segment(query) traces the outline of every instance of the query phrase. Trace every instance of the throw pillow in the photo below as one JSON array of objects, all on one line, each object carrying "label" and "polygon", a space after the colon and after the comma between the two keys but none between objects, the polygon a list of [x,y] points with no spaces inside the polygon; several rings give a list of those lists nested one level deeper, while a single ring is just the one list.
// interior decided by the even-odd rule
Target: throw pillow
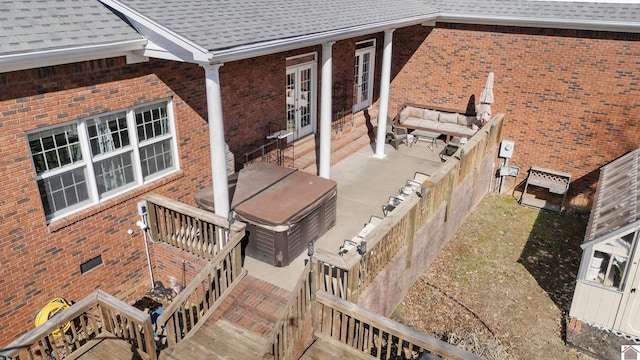
[{"label": "throw pillow", "polygon": [[458,114],[456,113],[440,113],[438,121],[442,123],[450,123],[457,124]]}]

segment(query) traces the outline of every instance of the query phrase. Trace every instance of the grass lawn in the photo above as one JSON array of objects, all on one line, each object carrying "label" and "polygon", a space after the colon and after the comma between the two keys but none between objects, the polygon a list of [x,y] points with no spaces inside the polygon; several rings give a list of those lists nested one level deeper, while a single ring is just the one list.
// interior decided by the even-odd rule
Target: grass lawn
[{"label": "grass lawn", "polygon": [[425,333],[462,345],[484,357],[498,359],[586,359],[587,357],[564,345],[562,333],[562,311],[569,311],[581,255],[580,244],[583,240],[587,220],[586,216],[562,214],[521,206],[510,196],[489,194],[461,227],[427,271],[414,285],[408,295],[396,309],[394,319]]}]

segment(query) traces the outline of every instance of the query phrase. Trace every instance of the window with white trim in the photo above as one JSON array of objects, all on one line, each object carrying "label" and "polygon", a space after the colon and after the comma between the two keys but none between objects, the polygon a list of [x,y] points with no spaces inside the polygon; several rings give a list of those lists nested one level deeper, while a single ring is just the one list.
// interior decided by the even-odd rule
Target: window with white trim
[{"label": "window with white trim", "polygon": [[589,267],[586,272],[585,276],[585,280],[611,287],[621,290],[623,286],[629,261],[636,237],[636,232],[630,232],[607,240],[595,245],[589,261]]},{"label": "window with white trim", "polygon": [[48,221],[128,190],[177,170],[177,154],[171,110],[171,102],[166,101],[90,118],[28,133],[28,139],[32,158],[44,211]]}]

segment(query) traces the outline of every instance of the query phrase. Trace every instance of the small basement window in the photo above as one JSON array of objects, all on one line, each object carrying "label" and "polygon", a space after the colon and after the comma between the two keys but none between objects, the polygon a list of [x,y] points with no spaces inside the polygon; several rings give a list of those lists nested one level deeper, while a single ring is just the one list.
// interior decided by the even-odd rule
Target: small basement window
[{"label": "small basement window", "polygon": [[629,259],[635,238],[635,231],[625,235],[611,239],[598,245],[594,246],[594,250],[589,262],[589,267],[586,273],[585,280],[600,284],[620,290],[622,287]]}]

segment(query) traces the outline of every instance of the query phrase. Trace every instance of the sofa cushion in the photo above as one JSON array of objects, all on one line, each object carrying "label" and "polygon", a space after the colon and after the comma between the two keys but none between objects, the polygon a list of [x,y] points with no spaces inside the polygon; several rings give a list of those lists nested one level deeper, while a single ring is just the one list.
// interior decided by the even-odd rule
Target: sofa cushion
[{"label": "sofa cushion", "polygon": [[426,120],[425,120],[421,118],[416,118],[410,117],[401,123],[402,126],[405,126],[409,128],[417,128],[429,131],[430,130],[437,130],[438,127],[440,123],[434,121]]},{"label": "sofa cushion", "polygon": [[447,123],[440,123],[438,130],[443,133],[447,133],[452,135],[464,137],[471,137],[477,132],[470,127],[462,126],[457,124]]},{"label": "sofa cushion", "polygon": [[459,114],[457,120],[459,125],[470,127],[474,124],[473,123],[477,120],[475,116],[467,116],[463,114]]},{"label": "sofa cushion", "polygon": [[442,123],[446,123],[457,124],[458,122],[458,114],[456,113],[446,113],[440,112],[438,121]]},{"label": "sofa cushion", "polygon": [[414,118],[422,118],[423,116],[423,110],[415,107],[407,106],[401,111],[399,116],[399,120],[401,123],[405,120],[411,117]]},{"label": "sofa cushion", "polygon": [[440,112],[432,110],[426,109],[425,109],[423,113],[423,119],[426,120],[434,121],[438,121],[439,116]]}]

